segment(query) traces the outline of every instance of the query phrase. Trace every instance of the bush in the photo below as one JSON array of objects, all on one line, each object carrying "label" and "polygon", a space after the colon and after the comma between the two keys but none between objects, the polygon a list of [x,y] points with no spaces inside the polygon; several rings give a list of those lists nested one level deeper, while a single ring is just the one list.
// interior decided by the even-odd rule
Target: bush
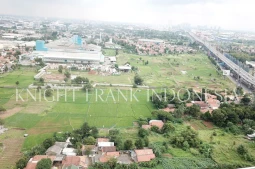
[{"label": "bush", "polygon": [[2,111],[6,111],[6,109],[1,106],[0,107],[0,113]]},{"label": "bush", "polygon": [[248,153],[248,151],[243,145],[239,145],[237,149],[237,153],[240,155],[244,155]]},{"label": "bush", "polygon": [[0,125],[4,125],[4,120],[0,118]]},{"label": "bush", "polygon": [[142,137],[143,138],[149,135],[149,133],[146,129],[140,128],[138,132],[139,137]]}]

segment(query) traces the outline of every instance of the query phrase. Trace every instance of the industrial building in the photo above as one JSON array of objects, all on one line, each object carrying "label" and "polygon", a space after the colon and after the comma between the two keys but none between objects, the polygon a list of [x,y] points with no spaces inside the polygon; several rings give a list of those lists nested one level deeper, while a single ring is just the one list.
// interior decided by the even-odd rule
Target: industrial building
[{"label": "industrial building", "polygon": [[[52,42],[58,47],[54,48],[49,48],[45,46],[45,42],[41,40],[36,41],[36,51],[33,52],[28,54],[24,54],[19,57],[19,59],[20,63],[24,63],[24,59],[25,61],[29,60],[32,61],[36,58],[42,58],[42,59],[45,63],[49,63],[80,64],[98,64],[103,63],[105,58],[101,51],[87,51],[82,48],[81,48],[82,43],[82,39],[78,36],[74,36],[72,39],[72,44],[69,43],[71,42],[67,40],[67,42],[61,41],[61,43],[57,42]],[[78,49],[72,48],[76,45],[81,47],[79,47]],[[69,48],[68,46],[73,46]]]},{"label": "industrial building", "polygon": [[47,63],[61,63],[70,64],[74,63],[81,64],[96,64],[103,63],[104,61],[104,56],[101,52],[87,51],[74,51],[70,52],[54,51],[36,51],[29,54],[25,54],[20,56],[20,62],[25,59],[28,60],[33,60],[36,58],[42,58],[43,61]]}]

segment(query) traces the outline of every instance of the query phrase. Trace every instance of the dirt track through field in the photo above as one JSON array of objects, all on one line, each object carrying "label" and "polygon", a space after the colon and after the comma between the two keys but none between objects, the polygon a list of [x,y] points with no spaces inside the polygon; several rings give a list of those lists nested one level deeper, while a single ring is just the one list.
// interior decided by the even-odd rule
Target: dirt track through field
[{"label": "dirt track through field", "polygon": [[0,118],[4,119],[9,117],[17,113],[23,109],[22,107],[16,107],[12,109],[10,109],[6,111],[2,114],[0,114]]}]

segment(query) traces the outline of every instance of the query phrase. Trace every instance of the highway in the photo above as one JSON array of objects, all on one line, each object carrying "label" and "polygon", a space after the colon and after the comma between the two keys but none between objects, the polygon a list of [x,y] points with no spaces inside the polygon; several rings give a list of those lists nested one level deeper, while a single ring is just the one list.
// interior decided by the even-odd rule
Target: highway
[{"label": "highway", "polygon": [[208,43],[208,42],[203,41],[200,39],[194,34],[190,32],[189,31],[189,35],[195,39],[197,41],[201,43],[206,47],[213,53],[229,67],[235,72],[244,80],[250,84],[253,84],[251,85],[255,86],[255,77],[254,77],[249,73],[244,70],[233,62],[223,55],[223,54],[216,50],[216,48]]}]

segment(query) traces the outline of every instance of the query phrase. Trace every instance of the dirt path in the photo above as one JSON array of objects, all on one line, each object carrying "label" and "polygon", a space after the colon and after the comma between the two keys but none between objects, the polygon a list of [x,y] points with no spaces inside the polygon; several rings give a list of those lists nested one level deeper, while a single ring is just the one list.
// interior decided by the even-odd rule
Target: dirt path
[{"label": "dirt path", "polygon": [[6,111],[2,114],[0,114],[0,118],[4,119],[9,117],[17,113],[23,109],[22,107],[16,107],[12,109],[10,109]]}]

